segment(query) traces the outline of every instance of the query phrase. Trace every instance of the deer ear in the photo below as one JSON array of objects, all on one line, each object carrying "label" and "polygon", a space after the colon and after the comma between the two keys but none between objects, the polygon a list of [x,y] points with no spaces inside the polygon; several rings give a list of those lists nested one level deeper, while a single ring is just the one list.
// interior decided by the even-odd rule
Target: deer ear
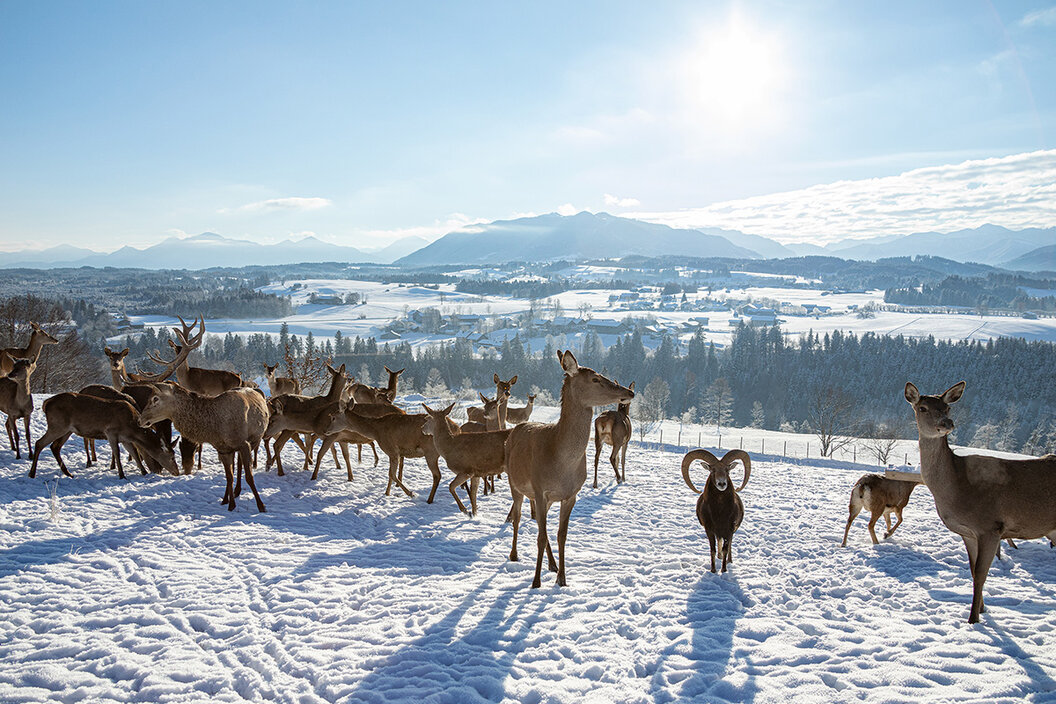
[{"label": "deer ear", "polygon": [[966,383],[965,381],[961,381],[948,389],[943,393],[941,397],[944,402],[948,404],[952,404],[960,399],[963,393]]},{"label": "deer ear", "polygon": [[628,388],[629,390],[634,391],[635,387],[635,382],[633,381],[629,384]]},{"label": "deer ear", "polygon": [[109,356],[109,355],[113,354],[112,350],[107,346],[104,346],[104,353]]},{"label": "deer ear", "polygon": [[509,382],[511,386],[515,384],[517,380],[518,376],[516,375],[514,375]]},{"label": "deer ear", "polygon": [[575,374],[579,369],[578,363],[574,355],[570,350],[566,350],[562,354],[560,358],[562,369],[568,374]]},{"label": "deer ear", "polygon": [[124,358],[129,353],[129,349],[130,348],[126,347],[119,353],[118,354],[119,358]]},{"label": "deer ear", "polygon": [[443,409],[442,413],[446,416],[450,414],[455,406],[456,404],[454,401],[453,403],[449,405],[446,409]]},{"label": "deer ear", "polygon": [[497,374],[496,372],[493,376],[493,380],[495,384],[496,384],[500,383],[500,379]]},{"label": "deer ear", "polygon": [[920,398],[920,394],[916,386],[911,382],[907,382],[904,394],[908,403],[915,404]]},{"label": "deer ear", "polygon": [[478,396],[480,397],[481,401],[485,403],[485,404],[489,402],[490,400],[481,393],[478,390]]}]

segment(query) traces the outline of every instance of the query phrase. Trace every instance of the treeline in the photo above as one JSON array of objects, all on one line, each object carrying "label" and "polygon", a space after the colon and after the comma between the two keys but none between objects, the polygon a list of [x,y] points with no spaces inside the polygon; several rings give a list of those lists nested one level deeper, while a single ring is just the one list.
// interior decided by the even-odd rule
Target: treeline
[{"label": "treeline", "polygon": [[280,318],[293,314],[294,308],[289,297],[257,291],[246,286],[241,286],[237,288],[219,291],[195,291],[176,294],[169,292],[152,295],[143,305],[142,310],[151,314],[178,315],[186,315],[188,311],[193,311],[195,315],[203,315],[207,318],[228,318],[243,319],[266,318]]},{"label": "treeline", "polygon": [[1033,296],[1028,293],[1028,289],[1056,290],[1056,281],[1045,279],[1037,279],[1019,275],[991,273],[985,277],[974,277],[950,276],[937,283],[924,283],[918,286],[890,288],[885,291],[885,302],[907,305],[953,306],[979,309],[1048,312],[1056,311],[1056,295]]}]

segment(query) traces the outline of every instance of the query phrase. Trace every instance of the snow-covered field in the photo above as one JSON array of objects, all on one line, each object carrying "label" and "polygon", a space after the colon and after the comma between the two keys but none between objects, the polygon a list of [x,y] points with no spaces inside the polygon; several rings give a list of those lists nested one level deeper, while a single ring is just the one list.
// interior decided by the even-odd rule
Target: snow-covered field
[{"label": "snow-covered field", "polygon": [[584,488],[572,516],[568,542],[568,588],[558,589],[548,572],[541,590],[531,590],[535,525],[522,525],[522,562],[509,563],[511,528],[503,523],[510,500],[503,481],[473,520],[458,513],[444,483],[434,504],[424,503],[430,477],[421,460],[410,460],[406,474],[418,497],[382,496],[384,471],[363,463],[351,484],[327,461],[317,483],[297,469],[284,477],[261,471],[256,476],[269,512],[258,515],[247,490],[232,514],[222,508],[223,474],[210,450],[202,473],[178,478],[132,474],[122,482],[103,465],[86,469],[75,441],[65,451],[76,478],[59,480],[56,514],[47,499],[59,471],[46,456],[36,480],[27,479],[28,462],[0,448],[0,701],[559,702],[758,702],[1056,701],[1056,654],[1051,646],[1056,618],[1056,556],[1043,541],[1025,542],[992,566],[982,623],[966,625],[971,588],[962,543],[940,525],[927,489],[915,491],[897,535],[878,546],[870,544],[862,515],[852,528],[849,547],[840,548],[850,487],[867,466],[758,460],[744,494],[747,516],[734,541],[734,564],[725,576],[708,573],[707,543],[693,515],[694,497],[679,478],[679,453],[630,446],[626,483],[617,487],[603,464],[601,489]]},{"label": "snow-covered field", "polygon": [[[255,320],[209,319],[209,333],[226,334],[278,333],[284,321],[292,334],[330,338],[339,330],[346,336],[380,336],[383,326],[412,310],[434,307],[446,314],[508,315],[528,310],[530,301],[504,296],[480,296],[456,292],[452,284],[444,284],[435,290],[417,286],[358,281],[318,279],[275,283],[260,290],[291,296],[297,312],[283,319]],[[715,292],[715,299],[759,300],[771,299],[793,305],[814,304],[830,306],[833,314],[818,317],[780,315],[782,330],[794,338],[811,330],[819,334],[839,330],[859,334],[872,333],[958,340],[984,340],[1001,337],[1018,337],[1030,340],[1056,341],[1056,318],[1028,319],[1012,316],[942,313],[918,313],[882,311],[869,318],[858,317],[856,307],[883,302],[883,291],[831,294],[821,290],[764,287]],[[556,296],[566,315],[575,316],[585,309],[595,318],[655,317],[659,326],[673,328],[697,317],[707,317],[706,338],[721,345],[729,342],[732,334],[731,311],[630,311],[611,308],[608,299],[613,290],[569,290]],[[367,304],[355,306],[308,304],[312,292],[321,296],[342,295],[354,292],[367,296]],[[451,339],[450,335],[409,334],[404,338],[413,345],[432,344]],[[176,319],[160,316],[132,316],[133,320],[156,328],[176,325]],[[541,338],[529,341],[535,351],[542,348],[545,341]],[[569,333],[565,343],[574,345],[578,337]],[[615,336],[604,335],[603,344],[613,344]]]}]

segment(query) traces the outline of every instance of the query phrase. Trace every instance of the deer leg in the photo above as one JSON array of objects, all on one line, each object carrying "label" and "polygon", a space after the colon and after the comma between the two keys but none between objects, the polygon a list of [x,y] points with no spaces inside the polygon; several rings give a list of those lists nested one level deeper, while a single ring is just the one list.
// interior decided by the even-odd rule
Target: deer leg
[{"label": "deer leg", "polygon": [[573,508],[576,502],[576,497],[574,495],[561,502],[560,513],[560,519],[558,535],[559,566],[558,570],[557,581],[558,586],[567,586],[565,564],[565,556],[566,552],[565,547],[570,515]]},{"label": "deer leg", "polygon": [[66,433],[58,439],[51,443],[51,450],[62,472],[71,479],[73,476],[67,468],[61,457],[61,449],[72,433]]},{"label": "deer leg", "polygon": [[513,528],[513,539],[511,551],[509,557],[509,561],[518,561],[517,542],[521,512],[523,501],[523,495],[514,488],[511,482],[512,504],[507,520],[508,522],[512,522]]},{"label": "deer leg", "polygon": [[624,483],[626,480],[626,457],[627,449],[629,441],[624,443],[621,454],[621,471]]},{"label": "deer leg", "polygon": [[600,438],[596,432],[595,434],[595,443],[594,474],[593,488],[598,488],[597,476],[600,453],[602,445]]},{"label": "deer leg", "polygon": [[221,501],[222,504],[227,503],[229,512],[235,510],[235,498],[233,486],[234,475],[233,468],[234,455],[230,452],[217,453],[225,470],[226,484],[226,488],[224,496]]},{"label": "deer leg", "polygon": [[617,446],[613,446],[610,456],[610,462],[614,470],[616,478],[618,484],[622,483],[623,479],[620,474],[618,463],[619,449]]},{"label": "deer leg", "polygon": [[242,475],[244,464],[241,457],[241,455],[237,450],[234,456],[236,481],[235,479],[234,497],[236,498],[241,495],[242,487]]},{"label": "deer leg", "polygon": [[537,492],[534,503],[538,505],[538,509],[536,519],[538,529],[537,542],[537,556],[535,573],[531,588],[539,588],[541,585],[541,573],[543,556],[549,546],[546,525],[547,504],[544,495]]},{"label": "deer leg", "polygon": [[[40,454],[44,448],[51,444],[53,453],[59,461],[61,466],[61,459],[56,448],[56,444],[60,450],[64,441],[61,431],[54,431],[49,427],[44,434],[37,442],[33,448],[31,468],[28,475],[31,479],[35,477]],[[30,449],[27,444],[27,451]],[[58,441],[62,438],[62,442]],[[67,470],[66,474],[69,474]]]},{"label": "deer leg", "polygon": [[373,441],[371,441],[370,446],[373,452],[374,456],[374,467],[378,466],[379,458],[378,454],[377,449]]},{"label": "deer leg", "polygon": [[[433,452],[425,452],[425,458],[428,466],[431,472],[433,480],[433,484],[428,498],[427,503],[432,503],[434,498],[442,477],[438,463],[439,455],[435,453],[435,447]],[[401,482],[402,480],[402,468],[401,470]]]},{"label": "deer leg", "polygon": [[[92,442],[88,437],[83,437],[82,440],[83,440],[84,450],[86,457],[86,461],[85,468],[91,467],[93,463],[92,450]],[[112,465],[110,469],[113,469]]]},{"label": "deer leg", "polygon": [[[362,443],[357,443],[357,464],[362,464]],[[346,462],[347,464],[347,457]]]},{"label": "deer leg", "polygon": [[902,509],[896,509],[895,512],[896,516],[896,520],[893,527],[890,525],[890,521],[888,521],[888,532],[884,535],[885,539],[889,538],[901,524],[903,519],[902,516]]},{"label": "deer leg", "polygon": [[[16,459],[21,459],[20,455],[19,446],[17,439],[17,426],[14,426],[9,415],[5,422],[5,427],[12,452],[16,452]],[[32,453],[32,447],[27,441],[27,452]]]},{"label": "deer leg", "polygon": [[197,469],[200,473],[202,469],[202,453],[205,445],[198,444],[197,447]]},{"label": "deer leg", "polygon": [[401,483],[403,481],[404,471],[404,457],[401,455],[399,462],[398,477]]},{"label": "deer leg", "polygon": [[[30,425],[30,416],[27,415],[23,417],[24,428],[26,439],[27,453],[32,444]],[[16,444],[18,439],[17,426],[13,423],[13,428],[15,428]],[[20,459],[20,453],[16,453],[16,458]]]},{"label": "deer leg", "polygon": [[711,567],[710,569],[712,573],[716,572],[715,560],[716,554],[716,540],[715,536],[711,534],[706,531],[708,540],[709,541],[711,561]]},{"label": "deer leg", "polygon": [[321,448],[317,454],[316,454],[314,470],[311,476],[311,480],[316,480],[321,463],[325,457],[328,450],[333,449],[336,436],[328,436],[324,438]]},{"label": "deer leg", "polygon": [[878,521],[881,515],[880,512],[876,514],[871,514],[870,520],[868,524],[868,529],[872,538],[874,544],[879,544],[875,531],[875,525]]},{"label": "deer leg", "polygon": [[194,458],[194,454],[196,447],[195,443],[190,441],[185,438],[181,437],[179,444],[181,459],[181,465],[183,474],[188,475],[193,472]]},{"label": "deer leg", "polygon": [[722,560],[721,573],[725,573],[727,570],[727,565],[730,560],[730,548],[731,538],[723,538],[720,552],[722,555]]},{"label": "deer leg", "polygon": [[449,491],[454,498],[461,512],[466,514],[470,513],[462,502],[457,493],[456,489],[465,482],[469,475],[465,473],[459,473],[449,485]]},{"label": "deer leg", "polygon": [[855,518],[858,516],[862,509],[862,507],[853,502],[849,506],[849,517],[846,523],[843,541],[840,547],[846,547],[849,530]]},{"label": "deer leg", "polygon": [[106,439],[111,451],[111,464],[116,463],[118,471],[118,475],[120,479],[126,479],[121,460],[121,449],[119,441],[116,434],[108,433]]},{"label": "deer leg", "polygon": [[475,517],[477,512],[477,502],[476,500],[478,487],[480,482],[480,477],[474,476],[470,482],[470,489],[471,515]]},{"label": "deer leg", "polygon": [[[307,471],[311,465],[312,459],[311,455],[314,448],[317,436],[313,434],[308,436],[309,440],[307,444],[308,450],[304,456],[304,461],[302,467],[302,471]],[[325,451],[320,453],[321,456],[325,456]]]},{"label": "deer leg", "polygon": [[1014,542],[1012,538],[1007,538],[1005,539],[1009,546],[1010,546],[1015,549],[1018,549],[1018,545]]},{"label": "deer leg", "polygon": [[292,438],[296,438],[296,433],[286,430],[281,432],[275,441],[275,446],[273,454],[276,463],[278,476],[284,476],[284,472],[281,460],[281,451],[286,442]]},{"label": "deer leg", "polygon": [[972,568],[973,578],[973,596],[972,613],[975,617],[973,621],[970,614],[969,623],[977,622],[980,614],[986,612],[983,594],[983,588],[1000,541],[1000,536],[993,534],[987,534],[978,538],[978,549],[976,559]]},{"label": "deer leg", "polygon": [[249,459],[248,445],[240,450],[240,454],[243,458],[242,463],[245,469],[246,481],[250,488],[254,496],[258,508],[258,512],[263,513],[267,511],[256,487],[252,471],[252,467],[245,461]]},{"label": "deer leg", "polygon": [[[342,442],[341,444],[342,452],[346,464],[348,481],[353,481],[354,479],[348,451],[348,443]],[[362,444],[358,445],[360,457],[362,453]]]}]

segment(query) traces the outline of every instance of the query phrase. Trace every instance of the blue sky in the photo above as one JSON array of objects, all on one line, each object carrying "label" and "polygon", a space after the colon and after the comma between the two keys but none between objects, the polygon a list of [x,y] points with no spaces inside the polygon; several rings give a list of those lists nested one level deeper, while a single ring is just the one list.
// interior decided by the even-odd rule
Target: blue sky
[{"label": "blue sky", "polygon": [[1056,2],[833,2],[285,3],[3,2],[0,13],[0,250],[68,243],[99,249],[151,244],[170,235],[206,231],[272,242],[309,231],[324,239],[365,247],[381,246],[406,233],[434,236],[462,224],[550,211],[602,210],[691,226],[719,225],[807,241],[998,222],[1012,226],[1056,225]]}]

